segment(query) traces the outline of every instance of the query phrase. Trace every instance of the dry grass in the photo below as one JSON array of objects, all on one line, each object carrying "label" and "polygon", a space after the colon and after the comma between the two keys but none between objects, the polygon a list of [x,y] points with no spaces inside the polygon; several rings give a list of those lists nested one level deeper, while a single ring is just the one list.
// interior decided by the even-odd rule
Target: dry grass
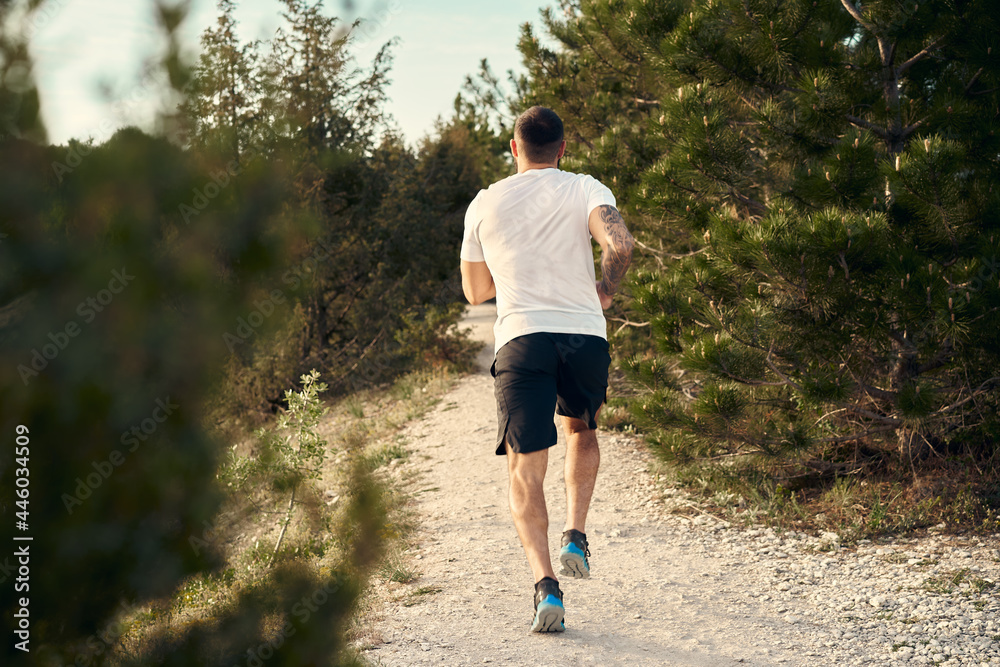
[{"label": "dry grass", "polygon": [[[403,554],[416,520],[408,507],[410,479],[397,465],[410,455],[399,428],[434,406],[455,381],[455,375],[443,369],[411,373],[384,387],[370,389],[329,404],[329,411],[318,431],[329,444],[328,457],[320,477],[304,487],[275,563],[294,563],[321,575],[328,575],[343,555],[334,535],[340,516],[351,461],[360,460],[374,475],[390,513],[382,532],[386,547],[384,559],[376,568],[347,633],[352,644],[359,649],[379,642],[375,628],[383,616],[384,601],[403,579],[411,583],[419,574],[408,569]],[[123,632],[113,652],[121,663],[148,652],[151,637],[168,637],[193,623],[212,619],[234,605],[243,589],[268,581],[271,555],[285,514],[287,496],[264,484],[248,490],[229,494],[216,523],[192,534],[199,548],[219,550],[224,565],[214,572],[186,579],[172,596],[134,610],[120,620]],[[253,454],[254,440],[247,437],[232,449],[243,455]]]},{"label": "dry grass", "polygon": [[951,461],[944,462],[926,461],[915,478],[909,468],[896,470],[889,467],[868,471],[868,475],[845,475],[812,479],[807,485],[793,489],[785,486],[787,468],[731,459],[726,462],[681,463],[664,461],[659,464],[660,476],[694,493],[708,511],[735,523],[769,525],[780,529],[839,533],[844,544],[886,535],[917,534],[930,529],[949,532],[991,534],[1000,530],[1000,484],[977,475],[975,467]]}]

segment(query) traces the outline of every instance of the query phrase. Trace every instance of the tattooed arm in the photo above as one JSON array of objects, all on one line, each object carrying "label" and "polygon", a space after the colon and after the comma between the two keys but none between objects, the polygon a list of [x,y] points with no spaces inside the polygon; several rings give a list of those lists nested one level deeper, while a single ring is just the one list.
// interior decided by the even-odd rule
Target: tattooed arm
[{"label": "tattooed arm", "polygon": [[635,243],[618,210],[611,205],[602,205],[594,208],[589,217],[589,228],[592,236],[602,248],[601,266],[603,279],[596,285],[601,302],[602,308],[609,308],[612,297],[618,289],[630,264]]}]

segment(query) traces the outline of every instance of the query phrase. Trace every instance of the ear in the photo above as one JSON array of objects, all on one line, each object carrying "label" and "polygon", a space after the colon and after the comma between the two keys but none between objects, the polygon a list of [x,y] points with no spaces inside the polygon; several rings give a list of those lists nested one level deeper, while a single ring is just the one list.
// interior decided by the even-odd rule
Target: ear
[{"label": "ear", "polygon": [[566,147],[566,142],[567,141],[563,140],[556,157],[557,161],[563,157]]},{"label": "ear", "polygon": [[512,156],[516,159],[518,155],[517,147],[515,139],[511,139],[510,142],[510,148]]}]

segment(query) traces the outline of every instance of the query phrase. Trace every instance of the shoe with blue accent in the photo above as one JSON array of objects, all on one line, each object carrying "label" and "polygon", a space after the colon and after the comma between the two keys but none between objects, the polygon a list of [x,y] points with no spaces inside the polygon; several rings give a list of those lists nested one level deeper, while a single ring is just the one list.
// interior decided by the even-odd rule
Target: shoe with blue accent
[{"label": "shoe with blue accent", "polygon": [[561,574],[575,578],[581,578],[585,579],[590,577],[590,568],[588,558],[590,554],[586,535],[578,530],[572,529],[564,532],[562,538],[562,548],[560,554],[560,561],[563,567]]},{"label": "shoe with blue accent", "polygon": [[546,577],[535,584],[535,615],[531,628],[531,632],[565,632],[564,617],[563,594],[559,587],[558,582],[551,578]]}]

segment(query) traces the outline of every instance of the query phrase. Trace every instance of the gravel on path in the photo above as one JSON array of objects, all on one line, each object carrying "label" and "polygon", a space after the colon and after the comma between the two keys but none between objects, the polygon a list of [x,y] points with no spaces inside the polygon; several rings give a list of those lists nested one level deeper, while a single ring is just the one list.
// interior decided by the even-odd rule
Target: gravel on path
[{"label": "gravel on path", "polygon": [[[562,579],[566,608],[566,633],[531,634],[533,580],[507,509],[506,458],[495,456],[496,411],[490,374],[495,306],[471,307],[465,323],[488,345],[480,356],[480,372],[460,380],[433,411],[404,431],[413,453],[406,465],[419,469],[415,500],[421,527],[408,557],[422,576],[395,591],[378,630],[383,641],[364,653],[372,663],[385,666],[506,664],[513,665],[995,665],[1000,663],[1000,609],[995,586],[1000,577],[999,537],[964,539],[943,535],[842,548],[834,534],[812,535],[735,527],[702,512],[690,517],[691,500],[682,490],[661,487],[648,472],[651,458],[638,439],[624,434],[601,432],[602,462],[588,523],[592,576],[589,580]],[[551,453],[545,490],[550,514],[550,547],[555,556],[565,514],[563,476],[563,433]],[[688,508],[688,517],[677,513],[678,505]]]}]

